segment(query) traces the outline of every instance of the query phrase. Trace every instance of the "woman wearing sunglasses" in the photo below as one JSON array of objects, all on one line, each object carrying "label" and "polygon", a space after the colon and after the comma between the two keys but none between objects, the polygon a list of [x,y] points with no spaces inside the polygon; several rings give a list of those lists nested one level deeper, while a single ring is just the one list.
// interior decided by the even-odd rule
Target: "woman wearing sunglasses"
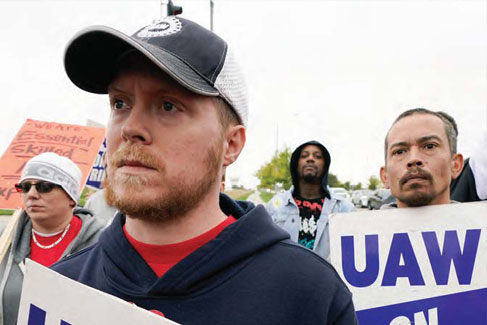
[{"label": "woman wearing sunglasses", "polygon": [[44,153],[30,159],[23,169],[19,183],[14,185],[21,196],[24,208],[23,212],[16,226],[10,248],[0,266],[0,324],[10,325],[16,323],[23,277],[25,258],[29,258],[47,267],[53,264],[62,258],[94,243],[105,225],[93,217],[89,210],[79,209],[74,209],[77,203],[81,178],[81,172],[77,165],[69,159],[53,153]]}]

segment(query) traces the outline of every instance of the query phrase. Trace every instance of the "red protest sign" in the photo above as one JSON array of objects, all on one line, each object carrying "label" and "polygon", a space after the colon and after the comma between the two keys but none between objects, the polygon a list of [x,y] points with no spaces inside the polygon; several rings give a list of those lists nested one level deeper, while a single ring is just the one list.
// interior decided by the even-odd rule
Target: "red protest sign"
[{"label": "red protest sign", "polygon": [[25,164],[29,159],[44,152],[53,152],[69,158],[76,163],[82,172],[82,180],[81,185],[85,183],[101,144],[104,138],[105,132],[105,128],[83,126],[42,121],[27,119],[0,159],[0,208],[11,209],[16,209],[21,207],[21,201],[20,196],[14,188],[14,184],[18,182],[20,175]]}]

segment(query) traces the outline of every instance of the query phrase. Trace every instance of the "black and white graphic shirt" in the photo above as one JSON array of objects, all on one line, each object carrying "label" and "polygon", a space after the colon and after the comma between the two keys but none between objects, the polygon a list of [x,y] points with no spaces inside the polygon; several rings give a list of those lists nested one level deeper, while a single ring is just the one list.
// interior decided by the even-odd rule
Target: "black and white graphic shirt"
[{"label": "black and white graphic shirt", "polygon": [[295,195],[294,199],[299,209],[300,215],[300,226],[298,238],[298,243],[307,248],[313,249],[315,240],[317,227],[317,223],[320,217],[324,200],[324,197],[315,199],[305,199]]}]

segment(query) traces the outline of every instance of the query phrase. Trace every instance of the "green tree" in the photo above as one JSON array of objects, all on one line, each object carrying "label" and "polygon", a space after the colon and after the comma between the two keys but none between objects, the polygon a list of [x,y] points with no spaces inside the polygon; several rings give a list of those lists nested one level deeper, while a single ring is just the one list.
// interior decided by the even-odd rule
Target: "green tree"
[{"label": "green tree", "polygon": [[[276,183],[280,183],[285,190],[289,189],[292,184],[292,180],[289,167],[292,153],[290,149],[286,147],[284,150],[276,152],[270,161],[261,166],[255,175],[260,181],[258,188],[261,189],[274,189]],[[332,173],[328,173],[328,186],[333,187],[343,187],[348,190],[351,188],[351,183],[348,181],[344,183],[340,182],[337,176]]]},{"label": "green tree", "polygon": [[362,189],[362,183],[360,182],[358,183],[354,186],[353,185],[354,190],[358,190]]},{"label": "green tree", "polygon": [[379,184],[379,179],[375,176],[370,176],[369,179],[368,187],[370,190],[374,190],[378,188]]},{"label": "green tree", "polygon": [[292,183],[289,167],[292,152],[287,147],[282,151],[275,153],[270,162],[266,162],[264,165],[262,165],[255,175],[260,180],[260,184],[258,186],[259,189],[274,189],[275,183],[281,183],[284,189],[289,189]]},{"label": "green tree", "polygon": [[329,173],[328,176],[328,186],[333,187],[341,187],[343,186],[341,182],[340,182],[335,174]]}]

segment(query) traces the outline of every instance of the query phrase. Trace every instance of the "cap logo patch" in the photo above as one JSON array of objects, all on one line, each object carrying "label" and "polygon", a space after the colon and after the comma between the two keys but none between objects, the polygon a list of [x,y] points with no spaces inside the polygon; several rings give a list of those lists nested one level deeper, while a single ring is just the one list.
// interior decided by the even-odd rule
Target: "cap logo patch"
[{"label": "cap logo patch", "polygon": [[137,35],[137,37],[144,38],[158,37],[163,36],[167,36],[178,32],[182,29],[182,25],[180,21],[176,17],[170,16],[156,21],[142,29]]}]

